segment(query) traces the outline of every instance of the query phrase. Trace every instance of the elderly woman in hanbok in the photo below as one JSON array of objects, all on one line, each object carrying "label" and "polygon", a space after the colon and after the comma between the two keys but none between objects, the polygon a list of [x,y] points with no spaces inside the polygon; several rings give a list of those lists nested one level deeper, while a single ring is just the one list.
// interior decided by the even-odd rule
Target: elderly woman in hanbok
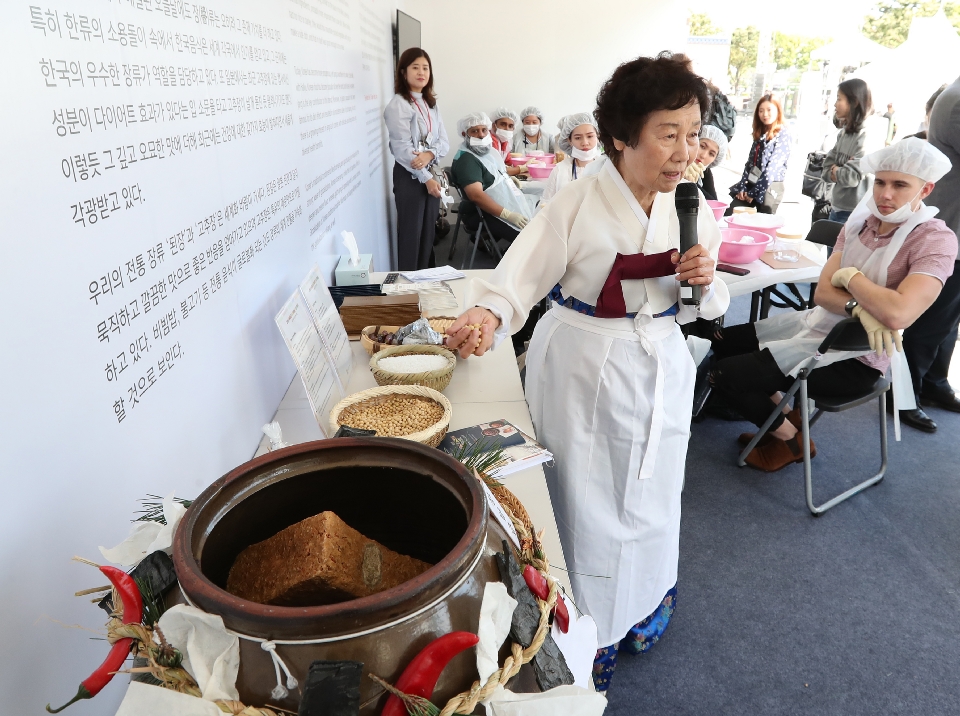
[{"label": "elderly woman in hanbok", "polygon": [[[597,622],[599,649],[593,677],[599,690],[608,688],[619,647],[638,654],[658,640],[672,612],[676,593],[681,495],[696,368],[677,324],[723,315],[730,301],[725,285],[713,276],[721,235],[711,212],[701,196],[697,224],[699,243],[680,255],[679,223],[673,194],[690,162],[697,156],[699,131],[708,101],[705,82],[666,52],[655,58],[642,57],[620,66],[600,91],[595,117],[608,160],[598,173],[568,184],[523,229],[489,280],[474,279],[467,292],[467,310],[448,330],[447,344],[462,356],[481,355],[523,325],[532,306],[550,293],[556,304],[536,326],[527,355],[526,396],[539,440],[554,453],[556,467],[548,470],[548,485],[576,603]],[[680,299],[680,280],[703,289],[700,305],[685,305]]]}]

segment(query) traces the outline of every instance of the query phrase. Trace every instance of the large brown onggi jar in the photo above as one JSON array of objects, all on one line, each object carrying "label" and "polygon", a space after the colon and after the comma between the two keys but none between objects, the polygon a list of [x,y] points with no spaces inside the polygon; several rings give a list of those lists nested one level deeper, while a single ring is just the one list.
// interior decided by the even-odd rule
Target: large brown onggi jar
[{"label": "large brown onggi jar", "polygon": [[[492,554],[501,549],[504,532],[488,515],[483,489],[461,463],[438,450],[406,440],[385,438],[342,438],[306,443],[272,452],[243,464],[213,483],[195,500],[177,529],[172,554],[183,595],[196,607],[222,617],[227,628],[240,634],[278,642],[277,652],[303,686],[310,663],[315,660],[357,660],[365,664],[361,690],[361,714],[378,714],[384,700],[381,689],[365,676],[368,671],[394,683],[408,662],[431,640],[455,629],[476,632],[484,583],[501,580]],[[237,555],[249,545],[267,539],[289,525],[326,510],[333,511],[350,526],[391,549],[435,565],[416,578],[378,594],[325,606],[283,607],[248,602],[225,591],[226,577]],[[299,688],[278,704],[269,694],[277,683],[272,660],[257,642],[241,638],[238,687],[242,702],[257,706],[272,703],[296,711],[300,698]],[[433,701],[441,705],[476,679],[475,653],[471,649],[455,658],[440,677]],[[287,644],[283,641],[309,641],[314,643]]]}]

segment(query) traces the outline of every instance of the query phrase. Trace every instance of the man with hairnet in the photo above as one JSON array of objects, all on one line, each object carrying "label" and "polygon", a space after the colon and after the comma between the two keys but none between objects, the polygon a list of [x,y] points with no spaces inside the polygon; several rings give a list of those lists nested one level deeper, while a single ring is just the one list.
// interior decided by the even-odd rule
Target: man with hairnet
[{"label": "man with hairnet", "polygon": [[562,187],[585,174],[587,167],[599,157],[598,138],[596,121],[590,113],[575,113],[562,118],[558,124],[559,133],[556,138],[556,143],[560,150],[567,155],[555,168],[548,179],[541,198],[541,206],[552,199]]},{"label": "man with hairnet", "polygon": [[[960,400],[948,380],[948,374],[958,336],[958,324],[960,320],[960,263],[933,305],[904,334],[904,349],[910,368],[914,389],[923,404],[960,413]],[[929,195],[929,203],[940,208],[939,217],[956,233],[960,234],[960,78],[943,90],[929,113],[928,130],[928,141],[947,156],[953,164],[952,168]]]},{"label": "man with hairnet", "polygon": [[480,223],[481,213],[485,224],[495,240],[504,239],[512,241],[533,215],[533,209],[527,197],[519,190],[510,177],[499,153],[492,150],[491,119],[483,112],[474,112],[463,117],[458,123],[458,131],[463,139],[463,143],[455,155],[450,170],[455,183],[461,190],[463,198],[459,209],[463,223],[469,232],[474,235]]},{"label": "man with hairnet", "polygon": [[[958,249],[956,234],[942,221],[936,218],[937,209],[922,202],[952,165],[945,155],[922,139],[910,138],[865,156],[859,163],[863,172],[875,174],[874,190],[863,197],[840,232],[832,255],[823,268],[816,291],[816,308],[802,312],[788,312],[751,324],[727,327],[718,331],[712,343],[718,361],[710,377],[715,390],[746,419],[761,427],[780,400],[780,391],[787,390],[832,328],[848,315],[860,319],[874,350],[868,353],[831,351],[821,357],[809,377],[809,390],[816,394],[851,398],[868,392],[890,367],[894,396],[905,422],[924,415],[915,405],[907,367],[902,352],[899,331],[911,325],[932,305],[953,272]],[[771,472],[803,459],[800,407],[785,408],[746,460],[752,467]],[[740,443],[745,446],[755,434],[741,434]],[[811,458],[816,449],[810,439]]]},{"label": "man with hairnet", "polygon": [[521,122],[518,114],[504,107],[499,107],[490,115],[492,122],[492,136],[493,148],[500,153],[501,157],[506,160],[512,150],[513,142],[517,131],[516,127]]},{"label": "man with hairnet", "polygon": [[513,152],[524,154],[533,151],[541,151],[545,153],[554,153],[556,148],[554,136],[543,130],[544,115],[536,106],[529,106],[520,111],[521,132],[515,134],[513,141]]}]

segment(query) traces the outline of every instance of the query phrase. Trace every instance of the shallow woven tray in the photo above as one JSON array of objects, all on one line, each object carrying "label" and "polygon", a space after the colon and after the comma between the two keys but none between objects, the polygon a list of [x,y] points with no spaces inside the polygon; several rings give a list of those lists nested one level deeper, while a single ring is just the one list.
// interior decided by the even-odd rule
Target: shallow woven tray
[{"label": "shallow woven tray", "polygon": [[[421,385],[442,392],[449,384],[457,361],[454,354],[441,346],[429,345],[401,345],[399,346],[388,346],[373,354],[370,360],[370,368],[378,385]],[[447,359],[447,366],[437,370],[418,373],[398,373],[385,370],[379,366],[379,361],[383,358],[400,355],[439,355]]]},{"label": "shallow woven tray", "polygon": [[[360,335],[360,339],[361,343],[367,352],[371,355],[385,348],[391,346],[374,341],[372,337],[381,331],[394,332],[398,331],[400,326],[381,325],[376,326],[368,326],[363,329]],[[442,334],[457,319],[450,317],[436,317],[427,319],[433,329]]]},{"label": "shallow woven tray", "polygon": [[447,432],[452,415],[452,406],[448,399],[441,393],[431,388],[417,385],[390,385],[361,391],[343,399],[331,410],[330,417],[331,434],[335,433],[342,424],[339,418],[344,410],[356,404],[392,395],[410,395],[430,399],[444,407],[444,413],[440,420],[432,426],[418,432],[398,437],[428,445],[432,447],[437,447]]}]

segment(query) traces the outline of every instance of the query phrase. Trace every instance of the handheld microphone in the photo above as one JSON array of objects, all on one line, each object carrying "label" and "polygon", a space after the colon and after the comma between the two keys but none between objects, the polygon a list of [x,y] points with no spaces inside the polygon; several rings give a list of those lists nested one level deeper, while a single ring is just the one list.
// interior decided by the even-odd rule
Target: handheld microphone
[{"label": "handheld microphone", "polygon": [[[698,243],[697,224],[700,196],[696,185],[692,183],[680,183],[675,189],[675,205],[679,220],[680,236],[680,251],[682,255]],[[701,301],[701,292],[702,288],[699,284],[691,286],[687,281],[682,281],[680,293],[681,302],[686,305],[699,305]]]}]

